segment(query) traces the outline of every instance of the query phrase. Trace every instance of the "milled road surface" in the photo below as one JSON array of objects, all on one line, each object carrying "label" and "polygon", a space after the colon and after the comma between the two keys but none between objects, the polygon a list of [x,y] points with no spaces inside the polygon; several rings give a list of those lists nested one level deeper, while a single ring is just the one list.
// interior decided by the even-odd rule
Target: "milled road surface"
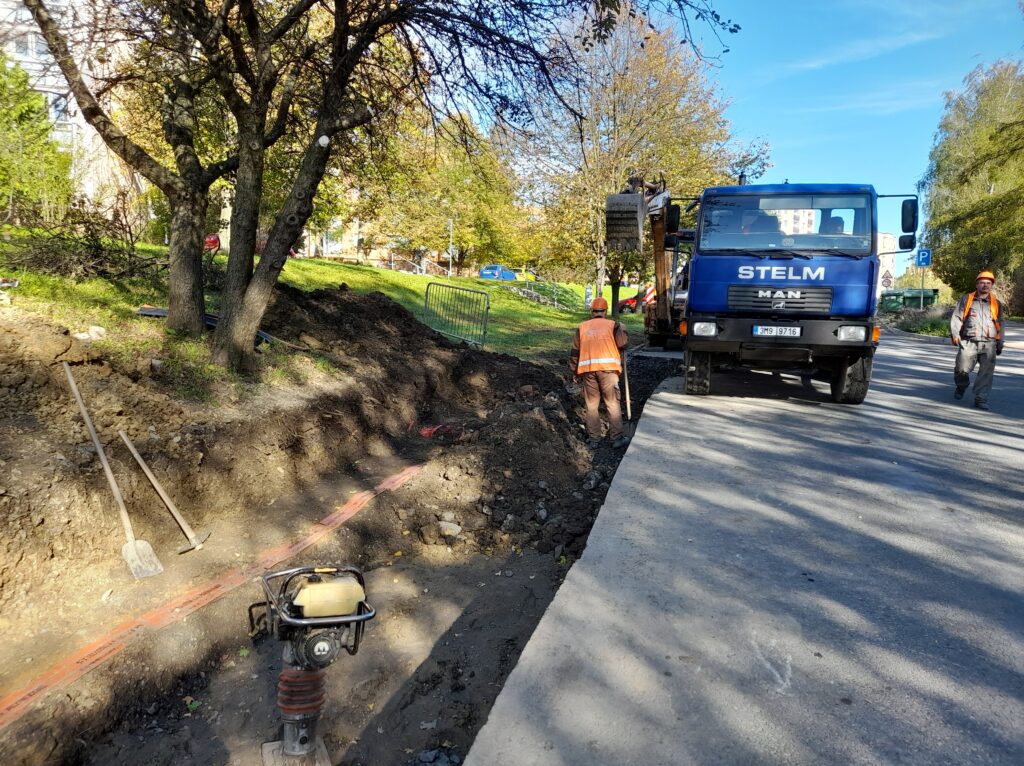
[{"label": "milled road surface", "polygon": [[1024,748],[1024,347],[1008,348],[999,360],[989,414],[952,399],[952,346],[887,335],[875,364],[875,381],[865,405],[833,405],[823,384],[803,388],[798,379],[742,371],[716,374],[712,397],[684,397],[671,385],[649,401],[635,438],[615,478],[582,559],[575,564],[510,676],[467,758],[468,766],[564,766],[731,764],[1023,764]]}]

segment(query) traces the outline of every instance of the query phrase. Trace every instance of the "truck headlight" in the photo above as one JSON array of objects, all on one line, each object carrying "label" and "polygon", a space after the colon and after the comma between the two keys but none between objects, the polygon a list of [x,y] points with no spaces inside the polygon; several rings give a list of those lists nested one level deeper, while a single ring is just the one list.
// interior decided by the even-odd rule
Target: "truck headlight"
[{"label": "truck headlight", "polygon": [[690,334],[696,336],[703,336],[705,337],[717,335],[717,326],[715,322],[701,321],[693,322],[690,328]]},{"label": "truck headlight", "polygon": [[838,329],[838,341],[863,342],[867,339],[867,328],[863,326],[840,326]]}]

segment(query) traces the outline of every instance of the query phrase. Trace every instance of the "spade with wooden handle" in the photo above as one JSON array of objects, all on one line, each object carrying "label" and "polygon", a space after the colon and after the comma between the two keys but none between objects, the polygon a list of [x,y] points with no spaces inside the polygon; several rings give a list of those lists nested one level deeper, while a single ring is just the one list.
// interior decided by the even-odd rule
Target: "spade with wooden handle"
[{"label": "spade with wooden handle", "polygon": [[159,574],[163,571],[163,567],[149,543],[135,537],[124,501],[109,464],[102,444],[99,439],[74,378],[69,363],[63,363],[71,390],[79,407],[82,417],[96,450],[116,503],[127,540],[122,549],[122,556],[134,577],[138,579]]}]

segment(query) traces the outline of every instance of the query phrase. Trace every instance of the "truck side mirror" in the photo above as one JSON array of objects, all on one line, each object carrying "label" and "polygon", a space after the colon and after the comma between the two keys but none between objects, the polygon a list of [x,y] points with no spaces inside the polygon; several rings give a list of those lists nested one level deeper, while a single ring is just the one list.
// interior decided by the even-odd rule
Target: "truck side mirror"
[{"label": "truck side mirror", "polygon": [[680,205],[669,205],[668,207],[666,219],[666,231],[675,233],[679,228],[681,214]]},{"label": "truck side mirror", "polygon": [[916,234],[906,234],[899,237],[898,244],[900,250],[908,251],[914,249],[916,245]]},{"label": "truck side mirror", "polygon": [[681,243],[689,243],[691,244],[695,242],[695,229],[691,228],[678,230],[678,238]]},{"label": "truck side mirror", "polygon": [[918,225],[918,201],[915,197],[914,199],[906,199],[902,201],[901,215],[902,231],[906,233],[916,232]]}]

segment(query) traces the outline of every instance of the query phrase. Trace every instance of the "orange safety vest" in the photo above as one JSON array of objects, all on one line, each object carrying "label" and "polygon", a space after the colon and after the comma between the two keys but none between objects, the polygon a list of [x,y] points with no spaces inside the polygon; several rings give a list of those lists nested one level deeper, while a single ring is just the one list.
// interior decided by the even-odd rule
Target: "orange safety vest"
[{"label": "orange safety vest", "polygon": [[[989,297],[990,309],[996,333],[995,340],[1000,340],[1002,327],[999,317],[1000,315],[1000,306],[998,301],[995,296],[990,293]],[[962,322],[966,322],[969,315],[972,304],[978,292],[975,291],[968,294],[962,318]]]},{"label": "orange safety vest", "polygon": [[616,322],[603,318],[594,318],[582,323],[579,327],[579,359],[577,365],[577,374],[582,374],[588,372],[607,371],[622,372],[620,353],[615,340],[614,333]]}]

